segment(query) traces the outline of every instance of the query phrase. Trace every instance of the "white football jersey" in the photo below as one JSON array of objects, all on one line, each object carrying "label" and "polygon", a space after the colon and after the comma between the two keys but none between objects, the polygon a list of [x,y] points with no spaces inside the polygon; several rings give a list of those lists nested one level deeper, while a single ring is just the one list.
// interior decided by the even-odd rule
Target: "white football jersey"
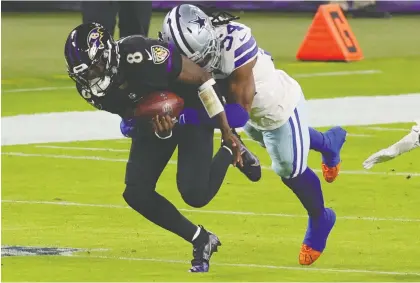
[{"label": "white football jersey", "polygon": [[302,96],[302,91],[298,83],[282,70],[276,70],[270,54],[258,47],[257,43],[251,33],[251,29],[245,25],[235,22],[230,23],[216,28],[217,34],[221,42],[221,63],[218,70],[213,71],[213,74],[216,79],[225,79],[235,70],[258,58],[253,70],[256,89],[256,94],[253,100],[249,123],[255,128],[263,130],[271,130],[280,127],[289,119]]}]

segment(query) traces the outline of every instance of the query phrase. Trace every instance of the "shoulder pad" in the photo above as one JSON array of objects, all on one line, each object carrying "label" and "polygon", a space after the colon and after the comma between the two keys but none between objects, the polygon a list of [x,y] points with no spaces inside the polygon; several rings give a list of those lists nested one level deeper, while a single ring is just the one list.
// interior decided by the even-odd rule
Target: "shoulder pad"
[{"label": "shoulder pad", "polygon": [[231,73],[236,69],[248,63],[254,59],[258,54],[258,46],[255,39],[252,35],[250,28],[240,23],[233,22],[223,27],[223,35],[221,36],[222,40],[221,49],[222,54],[221,65],[221,71],[229,75]]},{"label": "shoulder pad", "polygon": [[164,63],[170,56],[170,52],[166,43],[156,40],[144,37],[139,35],[140,36],[131,36],[123,38],[119,42],[121,51],[122,59],[126,61],[131,64],[136,63],[140,63],[144,61],[149,63],[160,64]]}]

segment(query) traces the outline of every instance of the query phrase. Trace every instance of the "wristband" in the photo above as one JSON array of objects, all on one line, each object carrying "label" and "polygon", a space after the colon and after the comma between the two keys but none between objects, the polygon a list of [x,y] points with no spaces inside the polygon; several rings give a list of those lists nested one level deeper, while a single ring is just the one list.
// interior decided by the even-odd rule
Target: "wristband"
[{"label": "wristband", "polygon": [[158,136],[158,138],[163,140],[168,139],[172,137],[172,130],[171,130],[169,135],[164,137],[160,136],[156,131],[155,134],[157,138]]},{"label": "wristband", "polygon": [[218,114],[224,111],[224,108],[220,100],[213,87],[214,84],[216,83],[214,79],[212,78],[199,87],[199,97],[206,111],[210,118],[212,118]]}]

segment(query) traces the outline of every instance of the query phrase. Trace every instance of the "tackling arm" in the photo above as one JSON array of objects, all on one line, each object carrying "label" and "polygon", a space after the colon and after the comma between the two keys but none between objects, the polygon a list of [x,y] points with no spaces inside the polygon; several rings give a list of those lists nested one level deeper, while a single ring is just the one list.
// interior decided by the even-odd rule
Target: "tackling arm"
[{"label": "tackling arm", "polygon": [[178,80],[185,83],[190,84],[195,84],[200,85],[212,78],[211,74],[205,71],[199,66],[185,56],[181,55],[182,65],[181,71],[178,76],[177,79]]},{"label": "tackling arm", "polygon": [[219,91],[215,81],[210,74],[202,69],[202,68],[186,57],[182,55],[182,68],[176,80],[186,83],[200,85],[199,90],[199,96],[210,118],[216,116],[220,125],[221,132],[231,132],[226,115],[218,94]]},{"label": "tackling arm", "polygon": [[216,117],[222,134],[222,138],[228,145],[234,156],[234,160],[233,164],[235,167],[238,162],[243,167],[243,163],[240,150],[240,142],[236,136],[233,133],[228,122],[222,103],[219,98],[220,96],[220,92],[215,81],[210,74],[186,57],[182,55],[182,67],[177,79],[178,80],[190,84],[195,84],[200,85],[199,89],[199,97],[210,118]]},{"label": "tackling arm", "polygon": [[232,72],[232,73],[229,77],[229,85],[228,87],[229,91],[229,95],[238,103],[244,108],[245,108],[248,113],[251,111],[251,107],[255,93],[255,83],[253,73],[253,68],[258,58],[255,58],[254,60]]}]

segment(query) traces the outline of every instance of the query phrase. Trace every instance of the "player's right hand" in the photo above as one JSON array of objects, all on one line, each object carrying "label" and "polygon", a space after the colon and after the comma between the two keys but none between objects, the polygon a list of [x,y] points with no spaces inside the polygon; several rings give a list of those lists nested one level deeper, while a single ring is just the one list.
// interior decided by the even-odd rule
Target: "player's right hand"
[{"label": "player's right hand", "polygon": [[161,139],[166,139],[171,137],[172,135],[172,130],[175,124],[174,120],[168,115],[162,116],[156,115],[152,120],[153,128],[157,137]]},{"label": "player's right hand", "polygon": [[241,143],[236,135],[234,135],[232,131],[230,129],[227,131],[222,131],[222,138],[225,144],[232,150],[233,158],[233,166],[237,167],[236,166],[238,163],[242,168],[243,166],[243,161],[241,155],[240,147]]}]

